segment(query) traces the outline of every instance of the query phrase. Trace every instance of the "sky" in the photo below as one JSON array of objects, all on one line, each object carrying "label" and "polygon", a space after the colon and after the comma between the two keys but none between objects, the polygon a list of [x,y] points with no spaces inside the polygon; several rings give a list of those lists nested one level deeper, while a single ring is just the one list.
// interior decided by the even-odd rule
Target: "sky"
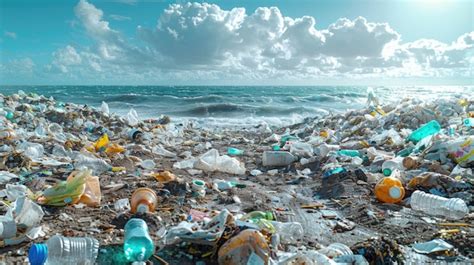
[{"label": "sky", "polygon": [[204,85],[362,85],[428,84],[433,85],[473,85],[474,43],[474,0],[284,0],[231,0],[213,1],[117,0],[113,1],[87,0],[1,0],[0,5],[0,85]]}]

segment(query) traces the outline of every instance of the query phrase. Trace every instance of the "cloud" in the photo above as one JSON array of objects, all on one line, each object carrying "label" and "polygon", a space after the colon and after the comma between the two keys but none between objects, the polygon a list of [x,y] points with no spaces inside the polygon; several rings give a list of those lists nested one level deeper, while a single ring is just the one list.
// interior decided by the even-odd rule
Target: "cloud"
[{"label": "cloud", "polygon": [[[324,28],[319,27],[316,18],[309,16],[287,17],[276,7],[260,7],[249,13],[243,8],[234,8],[226,10],[215,4],[201,3],[172,4],[159,15],[156,26],[152,28],[137,26],[137,36],[126,36],[116,29],[112,28],[101,10],[85,0],[80,0],[74,9],[75,14],[84,31],[94,42],[91,46],[66,46],[54,52],[48,70],[77,78],[93,76],[102,80],[124,80],[128,82],[154,80],[256,80],[294,80],[322,78],[351,78],[355,79],[385,77],[436,77],[467,76],[472,75],[474,32],[464,34],[449,44],[427,38],[404,43],[400,34],[386,23],[368,21],[363,16],[353,19],[341,18]],[[112,19],[126,21],[125,17],[113,14],[106,16]]]},{"label": "cloud", "polygon": [[5,36],[10,38],[13,39],[17,39],[17,34],[14,32],[5,31],[4,34]]},{"label": "cloud", "polygon": [[110,14],[109,17],[114,20],[117,21],[127,21],[131,20],[131,17],[124,16],[115,14]]}]

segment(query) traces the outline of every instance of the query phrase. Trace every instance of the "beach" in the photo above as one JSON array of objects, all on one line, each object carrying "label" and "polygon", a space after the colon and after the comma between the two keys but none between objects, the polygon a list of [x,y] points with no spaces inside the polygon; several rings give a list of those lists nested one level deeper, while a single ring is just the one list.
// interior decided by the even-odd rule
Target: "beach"
[{"label": "beach", "polygon": [[[98,97],[94,101],[84,102],[84,98],[67,95],[54,99],[27,91],[0,95],[1,105],[6,114],[0,118],[0,130],[11,132],[11,137],[2,138],[0,171],[10,173],[11,179],[2,179],[0,190],[8,188],[8,184],[26,186],[31,192],[27,197],[41,205],[44,215],[36,226],[41,228],[34,239],[0,249],[5,264],[27,263],[28,250],[32,243],[43,242],[54,234],[73,237],[87,236],[96,238],[104,250],[99,252],[98,264],[119,264],[124,236],[124,224],[136,214],[147,223],[151,236],[157,247],[155,255],[171,264],[217,264],[219,247],[238,233],[235,223],[226,223],[226,235],[207,245],[181,239],[178,243],[163,242],[163,231],[169,231],[183,221],[198,223],[192,213],[198,212],[210,218],[226,209],[235,219],[253,211],[271,211],[277,221],[300,223],[304,233],[293,240],[280,240],[280,244],[271,247],[268,256],[278,264],[301,264],[285,262],[285,255],[321,250],[332,243],[344,243],[356,254],[364,256],[371,265],[377,262],[395,262],[407,264],[454,261],[469,265],[474,257],[472,246],[474,230],[472,208],[474,203],[472,157],[461,163],[431,146],[471,137],[474,129],[462,123],[468,117],[473,99],[466,91],[473,88],[456,88],[440,94],[424,92],[417,97],[397,97],[384,90],[376,90],[379,102],[374,108],[367,105],[366,87],[339,97],[328,92],[326,103],[316,104],[323,96],[311,102],[292,102],[287,105],[303,107],[293,111],[280,102],[255,103],[259,108],[275,104],[281,108],[269,113],[237,115],[243,105],[231,112],[208,109],[196,105],[176,107],[183,111],[178,115],[170,104],[166,110],[132,100],[141,93],[123,99]],[[432,135],[422,151],[409,153],[419,162],[413,168],[401,170],[398,176],[405,189],[405,197],[397,203],[383,203],[374,194],[375,185],[383,178],[381,164],[376,158],[384,155],[388,161],[408,147],[416,147],[407,140],[411,132],[434,120],[441,125],[440,131]],[[57,207],[38,200],[47,188],[67,179],[71,172],[83,168],[77,163],[82,155],[106,162],[110,170],[94,166],[92,175],[100,177],[100,203],[94,207],[81,203],[65,203]],[[409,201],[410,196],[416,189],[428,192],[433,189],[447,198],[461,198],[469,208],[468,214],[455,221],[412,210]],[[131,198],[134,191],[143,187],[153,190],[159,199],[153,212],[132,214],[129,209],[116,207],[117,200]],[[453,246],[445,252],[429,255],[417,254],[412,247],[413,243],[426,242],[439,237]],[[276,151],[291,154],[296,160],[278,165],[263,161],[264,152]],[[411,180],[424,173],[433,176],[430,184],[410,186]],[[197,195],[193,188],[194,179],[206,182],[204,195]],[[159,172],[170,171],[177,178],[164,181]],[[356,150],[360,156],[340,155],[339,150]],[[106,133],[108,138],[105,148],[98,147],[98,142]],[[113,144],[124,148],[122,152],[108,149]],[[246,116],[252,116],[253,121],[237,123]],[[243,152],[233,155],[228,149],[234,148]],[[335,150],[324,151],[325,146],[338,146]],[[227,126],[216,126],[219,121],[228,121]],[[263,98],[250,96],[241,101]],[[445,229],[459,229],[454,232],[441,232]],[[142,134],[140,138],[134,137],[136,130]],[[213,157],[206,161],[205,154]],[[219,100],[216,104],[228,104]],[[459,223],[450,226],[444,223]]]}]

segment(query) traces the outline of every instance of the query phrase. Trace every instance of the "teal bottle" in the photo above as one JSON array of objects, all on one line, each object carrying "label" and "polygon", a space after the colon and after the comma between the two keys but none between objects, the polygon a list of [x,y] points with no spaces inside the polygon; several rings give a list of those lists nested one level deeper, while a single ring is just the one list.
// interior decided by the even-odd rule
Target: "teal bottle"
[{"label": "teal bottle", "polygon": [[229,149],[228,147],[228,155],[234,156],[243,155],[244,153],[244,151],[239,149],[230,147]]},{"label": "teal bottle", "polygon": [[128,261],[132,262],[141,261],[146,261],[153,255],[154,251],[154,244],[149,234],[148,229],[146,222],[141,219],[135,218],[131,218],[125,226],[124,252]]},{"label": "teal bottle", "polygon": [[465,120],[464,118],[463,124],[467,127],[474,127],[474,118],[466,118]]},{"label": "teal bottle", "polygon": [[440,125],[436,120],[432,120],[413,132],[409,137],[408,140],[413,142],[416,143],[425,138],[429,136],[433,135],[437,133],[441,130],[441,126]]},{"label": "teal bottle", "polygon": [[362,157],[361,153],[357,150],[350,150],[346,149],[348,150],[343,150],[337,151],[337,154],[341,156],[358,157]]}]

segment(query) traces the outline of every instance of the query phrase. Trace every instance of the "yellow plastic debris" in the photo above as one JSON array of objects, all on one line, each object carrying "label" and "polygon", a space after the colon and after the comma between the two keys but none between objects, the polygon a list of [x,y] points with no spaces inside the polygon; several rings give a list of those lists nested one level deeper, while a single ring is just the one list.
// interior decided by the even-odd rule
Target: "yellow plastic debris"
[{"label": "yellow plastic debris", "polygon": [[94,147],[96,152],[100,152],[105,151],[105,150],[109,143],[109,139],[107,134],[106,133],[101,137],[94,143]]},{"label": "yellow plastic debris", "polygon": [[38,203],[46,205],[55,206],[62,206],[74,204],[78,202],[83,194],[86,188],[86,183],[87,179],[91,174],[91,170],[82,170],[84,171],[74,172],[70,175],[66,181],[59,182],[54,186],[46,189],[38,199]]},{"label": "yellow plastic debris", "polygon": [[105,150],[105,151],[107,155],[111,155],[119,153],[121,153],[125,152],[125,148],[119,145],[114,143],[115,144],[110,144]]}]

